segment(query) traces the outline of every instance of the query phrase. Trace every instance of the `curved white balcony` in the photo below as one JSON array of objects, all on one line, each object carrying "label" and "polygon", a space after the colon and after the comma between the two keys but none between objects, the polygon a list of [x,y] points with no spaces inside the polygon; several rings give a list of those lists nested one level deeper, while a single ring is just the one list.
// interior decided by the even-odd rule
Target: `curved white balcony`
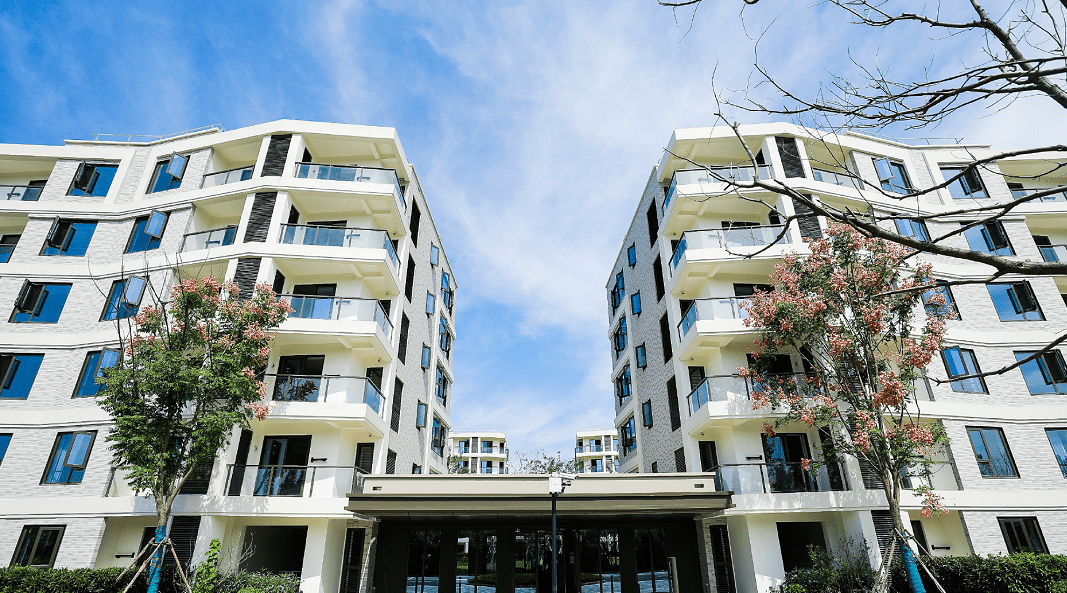
[{"label": "curved white balcony", "polygon": [[293,310],[279,328],[277,340],[279,344],[312,344],[335,343],[339,340],[349,347],[383,359],[393,359],[391,341],[393,325],[378,300],[366,298],[284,294],[279,297],[290,304]]},{"label": "curved white balcony", "polygon": [[[764,180],[773,178],[774,172],[771,166],[760,166],[756,168],[749,166],[734,166],[710,166],[706,168],[679,170],[673,174],[672,181],[660,210],[661,226],[669,236],[682,231],[697,217],[705,212],[711,200],[707,200],[707,196],[717,196],[734,191],[733,183],[747,184],[753,182],[756,178]],[[761,193],[760,189],[745,189],[746,194]],[[721,209],[723,205],[723,200],[715,199],[715,207]],[[753,205],[736,204],[746,210],[750,210]]]},{"label": "curved white balcony", "polygon": [[724,229],[706,229],[686,231],[679,242],[668,267],[670,277],[668,290],[673,294],[680,295],[698,290],[707,279],[713,276],[721,270],[741,274],[770,275],[773,271],[773,264],[787,251],[807,252],[806,246],[794,241],[793,230],[783,225],[765,225]]},{"label": "curved white balcony", "polygon": [[680,339],[679,353],[682,360],[704,355],[708,349],[725,347],[740,336],[757,334],[759,330],[744,326],[744,320],[749,316],[744,306],[748,298],[737,297],[697,298],[682,314],[682,318],[678,326],[678,335]]},{"label": "curved white balcony", "polygon": [[374,384],[365,377],[329,375],[303,375],[267,374],[265,378],[270,399],[270,410],[265,421],[278,424],[326,421],[335,427],[365,429],[378,436],[383,436],[387,428],[382,416],[386,411],[386,398]]}]

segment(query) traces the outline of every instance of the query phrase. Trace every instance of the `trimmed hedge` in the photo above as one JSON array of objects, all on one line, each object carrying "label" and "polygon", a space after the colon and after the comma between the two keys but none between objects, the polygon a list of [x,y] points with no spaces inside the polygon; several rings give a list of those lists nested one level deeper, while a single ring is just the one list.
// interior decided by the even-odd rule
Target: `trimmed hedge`
[{"label": "trimmed hedge", "polygon": [[[0,568],[0,593],[120,593],[129,582],[130,572],[121,583],[115,580],[123,570],[119,568],[91,569],[50,569],[19,567]],[[215,593],[299,593],[299,577],[291,574],[238,573],[221,577]],[[181,593],[185,590],[180,578],[172,566],[163,566],[160,593]],[[147,589],[147,576],[143,572],[129,593],[145,593]]]}]

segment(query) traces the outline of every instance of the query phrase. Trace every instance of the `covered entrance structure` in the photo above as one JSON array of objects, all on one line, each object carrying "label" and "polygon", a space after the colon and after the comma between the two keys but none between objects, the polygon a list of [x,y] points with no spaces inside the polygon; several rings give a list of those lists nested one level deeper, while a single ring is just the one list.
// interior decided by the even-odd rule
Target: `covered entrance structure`
[{"label": "covered entrance structure", "polygon": [[[373,476],[366,477],[362,491],[352,494],[348,508],[360,519],[370,519],[371,541],[366,547],[359,589],[350,567],[342,592],[373,591],[377,593],[543,593],[551,591],[551,504],[547,476]],[[714,562],[710,562],[701,523],[729,506],[730,493],[714,491],[714,479],[698,474],[609,474],[579,477],[558,499],[558,592],[563,593],[623,593],[715,590]]]}]

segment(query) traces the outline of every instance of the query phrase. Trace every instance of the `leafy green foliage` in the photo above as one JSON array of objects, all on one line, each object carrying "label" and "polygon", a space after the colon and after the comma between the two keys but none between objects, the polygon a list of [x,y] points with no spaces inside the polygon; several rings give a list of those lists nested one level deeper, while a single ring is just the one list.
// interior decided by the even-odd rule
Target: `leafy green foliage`
[{"label": "leafy green foliage", "polygon": [[[133,571],[127,574],[122,581],[115,581],[123,569],[117,568],[93,569],[48,569],[24,567],[0,568],[0,593],[120,593],[129,582]],[[299,589],[299,577],[290,574],[248,573],[241,572],[233,574],[220,574],[214,593],[236,593],[245,590],[255,593],[297,593]],[[179,593],[184,591],[184,585],[172,566],[163,567],[160,590],[165,593]],[[147,589],[147,570],[139,576],[129,593],[145,593]],[[201,591],[198,583],[194,583],[194,591]],[[197,575],[202,574],[198,566]]]},{"label": "leafy green foliage", "polygon": [[807,549],[813,565],[811,568],[794,569],[787,574],[784,584],[778,589],[778,593],[803,593],[812,592],[825,593],[851,591],[871,590],[876,577],[876,571],[871,567],[866,550],[852,547],[845,558],[836,558],[829,555],[824,551],[812,546]]},{"label": "leafy green foliage", "polygon": [[562,460],[561,452],[557,451],[555,456],[548,454],[543,450],[538,450],[531,453],[519,452],[515,454],[512,463],[514,473],[523,474],[550,474],[558,472],[563,473],[573,473],[577,472],[578,465],[575,459]]},{"label": "leafy green foliage", "polygon": [[221,543],[219,539],[212,539],[209,545],[209,550],[204,561],[196,567],[195,580],[192,589],[192,593],[216,593],[219,576],[218,568]]}]

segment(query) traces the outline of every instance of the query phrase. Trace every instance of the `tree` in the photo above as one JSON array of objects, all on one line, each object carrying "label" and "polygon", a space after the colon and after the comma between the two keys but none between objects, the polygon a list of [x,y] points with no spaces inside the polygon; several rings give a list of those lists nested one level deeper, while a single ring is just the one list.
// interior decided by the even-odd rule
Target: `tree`
[{"label": "tree", "polygon": [[518,452],[510,462],[516,474],[543,474],[564,473],[577,473],[578,463],[573,459],[563,461],[561,451],[557,451],[555,456],[546,453],[542,448],[531,453]]},{"label": "tree", "polygon": [[[879,0],[829,0],[824,4],[839,10],[851,25],[891,31],[896,39],[908,39],[920,25],[930,31],[935,43],[970,41],[965,57],[949,52],[932,55],[930,63],[917,77],[897,79],[881,66],[854,62],[855,71],[832,73],[811,96],[784,87],[756,56],[751,81],[744,90],[712,92],[720,108],[717,117],[731,127],[755,167],[755,154],[740,135],[738,124],[722,113],[725,106],[746,113],[787,117],[814,130],[808,141],[825,144],[832,161],[824,164],[848,170],[846,161],[832,143],[840,131],[852,129],[881,131],[889,127],[911,130],[937,126],[954,116],[969,117],[976,107],[997,111],[1024,97],[1043,98],[1067,110],[1067,2],[1013,2],[989,12],[979,1],[928,4],[916,12],[894,9],[890,2]],[[919,190],[896,193],[863,181],[855,170],[845,174],[860,188],[901,205],[898,211],[835,207],[791,188],[788,183],[774,179],[739,182],[708,171],[711,176],[730,184],[739,195],[757,188],[787,196],[830,221],[848,225],[865,236],[886,239],[920,252],[988,265],[992,269],[986,278],[949,283],[985,283],[1008,274],[1039,275],[1067,274],[1067,261],[1038,262],[946,246],[945,240],[1011,213],[1017,206],[1065,192],[1067,184],[1019,195],[1008,201],[968,200],[966,206],[918,216],[914,213],[916,199],[982,173],[1002,175],[996,163],[1004,158],[1027,156],[1048,162],[1043,172],[1016,178],[1017,182],[1051,175],[1067,166],[1067,144],[1008,151],[975,158],[945,182]],[[975,221],[929,238],[901,233],[890,223],[904,217],[925,221],[948,221],[962,214]],[[1044,354],[1067,339],[1065,332],[1027,359],[966,378],[1002,374]],[[683,6],[696,10],[703,0],[659,0],[659,4],[677,10]],[[772,88],[772,99],[755,96],[756,88]],[[760,0],[742,0],[744,10],[751,10]],[[782,220],[787,225],[794,217]]]},{"label": "tree", "polygon": [[266,383],[260,378],[270,353],[271,329],[277,327],[291,310],[287,303],[278,300],[268,285],[258,285],[249,301],[238,300],[239,288],[232,282],[221,283],[211,276],[205,280],[185,279],[171,289],[169,303],[142,307],[134,318],[134,329],[122,343],[123,360],[105,372],[99,405],[112,416],[113,427],[107,438],[115,465],[126,472],[126,479],[133,490],[153,497],[157,514],[156,547],[149,575],[149,593],[157,591],[167,525],[173,503],[185,481],[203,465],[211,465],[236,426],[248,427],[250,419],[266,417]]},{"label": "tree", "polygon": [[[868,465],[880,477],[897,532],[906,533],[899,509],[903,476],[930,476],[932,455],[949,442],[941,424],[923,419],[914,387],[934,355],[940,351],[948,312],[947,303],[931,277],[931,264],[913,262],[912,250],[886,240],[867,237],[845,225],[831,225],[825,238],[810,243],[811,255],[804,257],[789,253],[774,269],[775,290],[757,292],[746,306],[750,314],[744,324],[761,330],[754,349],[754,365],[737,370],[753,382],[753,409],[769,408],[779,417],[764,427],[765,435],[773,437],[777,428],[796,423],[824,429],[823,460],[802,460],[800,471],[837,464],[841,455],[851,456]],[[802,358],[806,371],[804,377],[771,374],[776,355],[797,354]],[[923,517],[945,510],[938,497],[929,487],[914,488],[924,498]],[[927,290],[926,316],[920,325],[915,318],[921,304],[918,290]]]}]

